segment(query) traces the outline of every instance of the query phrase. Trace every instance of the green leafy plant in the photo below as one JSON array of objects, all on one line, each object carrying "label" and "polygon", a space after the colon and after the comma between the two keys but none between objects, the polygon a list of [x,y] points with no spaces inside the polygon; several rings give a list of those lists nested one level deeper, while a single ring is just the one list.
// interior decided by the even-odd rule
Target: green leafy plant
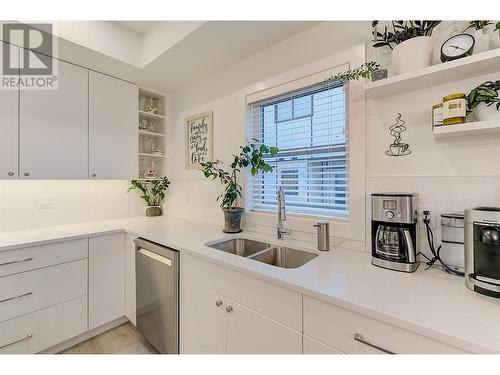
[{"label": "green leafy plant", "polygon": [[357,68],[352,70],[348,70],[342,73],[337,74],[325,79],[324,84],[327,85],[337,82],[343,82],[351,80],[358,80],[362,78],[366,79],[371,78],[372,73],[377,70],[380,66],[379,64],[373,61],[371,61],[361,65],[361,66]]},{"label": "green leafy plant", "polygon": [[406,21],[399,20],[401,21],[388,21],[392,27],[392,31],[388,28],[387,23],[384,27],[384,32],[382,33],[377,30],[377,26],[379,25],[379,21],[372,21],[373,48],[378,48],[386,46],[393,50],[393,45],[397,45],[407,40],[422,36],[432,36],[433,29],[442,21],[416,21],[412,20]]},{"label": "green leafy plant", "polygon": [[472,28],[476,30],[481,30],[485,27],[492,24],[490,21],[481,21],[478,20],[474,21],[470,21],[468,26],[467,27],[463,32],[467,31],[467,30]]},{"label": "green leafy plant", "polygon": [[148,206],[159,206],[165,197],[165,193],[169,186],[170,182],[166,176],[157,180],[132,180],[128,192],[132,190],[138,190],[142,193],[141,198],[143,198]]},{"label": "green leafy plant", "polygon": [[273,167],[265,162],[265,156],[275,156],[279,151],[277,147],[270,147],[261,143],[257,139],[252,139],[253,142],[249,142],[244,146],[240,146],[240,153],[237,155],[233,155],[233,160],[230,166],[231,170],[229,172],[223,169],[224,164],[221,160],[209,161],[201,164],[203,173],[206,178],[219,179],[221,183],[225,186],[224,194],[218,195],[217,200],[221,202],[220,206],[223,208],[237,208],[237,199],[242,197],[242,188],[238,182],[237,176],[241,169],[251,167],[251,174],[255,175],[260,172],[272,172]]},{"label": "green leafy plant", "polygon": [[483,83],[472,90],[467,96],[467,109],[469,113],[480,104],[483,103],[488,106],[495,105],[497,110],[500,111],[500,99],[499,95],[500,89],[500,80],[494,81],[488,81]]},{"label": "green leafy plant", "polygon": [[495,27],[495,31],[500,30],[500,21],[496,23]]}]

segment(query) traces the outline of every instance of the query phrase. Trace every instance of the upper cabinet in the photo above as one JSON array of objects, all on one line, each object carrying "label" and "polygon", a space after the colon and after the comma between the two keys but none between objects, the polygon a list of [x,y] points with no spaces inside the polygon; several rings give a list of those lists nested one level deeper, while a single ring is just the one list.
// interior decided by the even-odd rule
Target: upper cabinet
[{"label": "upper cabinet", "polygon": [[53,178],[70,179],[84,179],[88,177],[88,70],[62,61],[57,61],[58,67],[58,87],[54,89],[41,90],[33,89],[20,89],[20,113],[19,138],[20,152],[20,178],[37,179],[49,179]]},{"label": "upper cabinet", "polygon": [[137,140],[138,134],[137,115],[138,89],[136,85],[99,73],[90,70],[89,75],[89,177],[97,179],[134,179],[138,177],[138,144]]},{"label": "upper cabinet", "polygon": [[[18,178],[18,93],[18,89],[4,89],[0,91],[0,129],[1,133],[0,140],[0,179],[14,179]],[[14,52],[10,56],[18,56],[19,50],[17,47],[11,46]],[[2,46],[0,43],[0,49]]]}]

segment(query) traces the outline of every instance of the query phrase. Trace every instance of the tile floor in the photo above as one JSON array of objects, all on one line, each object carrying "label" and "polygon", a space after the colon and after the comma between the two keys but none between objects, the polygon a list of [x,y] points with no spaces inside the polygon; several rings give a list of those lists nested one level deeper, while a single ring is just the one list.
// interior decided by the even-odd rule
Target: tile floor
[{"label": "tile floor", "polygon": [[59,354],[156,354],[157,352],[143,337],[135,328],[131,323],[125,323],[121,325],[63,351]]}]

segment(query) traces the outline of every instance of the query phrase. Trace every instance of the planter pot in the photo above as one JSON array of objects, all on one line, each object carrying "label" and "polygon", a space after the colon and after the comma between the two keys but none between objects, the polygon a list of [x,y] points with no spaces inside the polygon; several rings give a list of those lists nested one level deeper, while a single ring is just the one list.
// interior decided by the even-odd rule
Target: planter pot
[{"label": "planter pot", "polygon": [[431,37],[427,36],[415,37],[395,46],[392,52],[392,67],[395,75],[400,74],[430,66],[432,64],[433,50],[433,41]]},{"label": "planter pot", "polygon": [[500,120],[500,111],[496,110],[496,105],[487,106],[486,104],[482,103],[481,102],[474,110],[475,117],[477,121],[479,121]]},{"label": "planter pot", "polygon": [[374,82],[382,79],[386,79],[388,75],[388,70],[384,68],[382,68],[375,70],[372,74],[372,79],[371,77],[372,82]]},{"label": "planter pot", "polygon": [[490,39],[489,34],[485,33],[483,29],[479,30],[476,30],[473,35],[475,40],[474,49],[473,54],[476,54],[488,51],[489,49]]},{"label": "planter pot", "polygon": [[151,217],[157,216],[161,216],[162,214],[162,210],[160,206],[148,206],[146,209],[146,216]]},{"label": "planter pot", "polygon": [[239,207],[237,208],[222,208],[225,216],[225,226],[223,232],[228,233],[238,233],[242,231],[241,226],[241,220],[244,209]]}]

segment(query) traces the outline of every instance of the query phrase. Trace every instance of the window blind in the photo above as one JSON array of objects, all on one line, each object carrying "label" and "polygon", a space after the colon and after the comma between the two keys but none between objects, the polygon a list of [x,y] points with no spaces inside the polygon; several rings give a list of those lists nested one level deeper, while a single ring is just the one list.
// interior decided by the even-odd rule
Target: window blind
[{"label": "window blind", "polygon": [[266,162],[273,166],[273,173],[260,173],[255,176],[247,175],[247,208],[256,211],[275,211],[277,207],[277,190],[280,186],[284,187],[287,209],[289,213],[326,217],[345,220],[349,220],[349,179],[348,162],[349,152],[347,114],[347,87],[341,83],[326,86],[321,83],[269,98],[259,100],[249,104],[249,135],[267,145],[279,147],[278,155],[266,158]]}]

